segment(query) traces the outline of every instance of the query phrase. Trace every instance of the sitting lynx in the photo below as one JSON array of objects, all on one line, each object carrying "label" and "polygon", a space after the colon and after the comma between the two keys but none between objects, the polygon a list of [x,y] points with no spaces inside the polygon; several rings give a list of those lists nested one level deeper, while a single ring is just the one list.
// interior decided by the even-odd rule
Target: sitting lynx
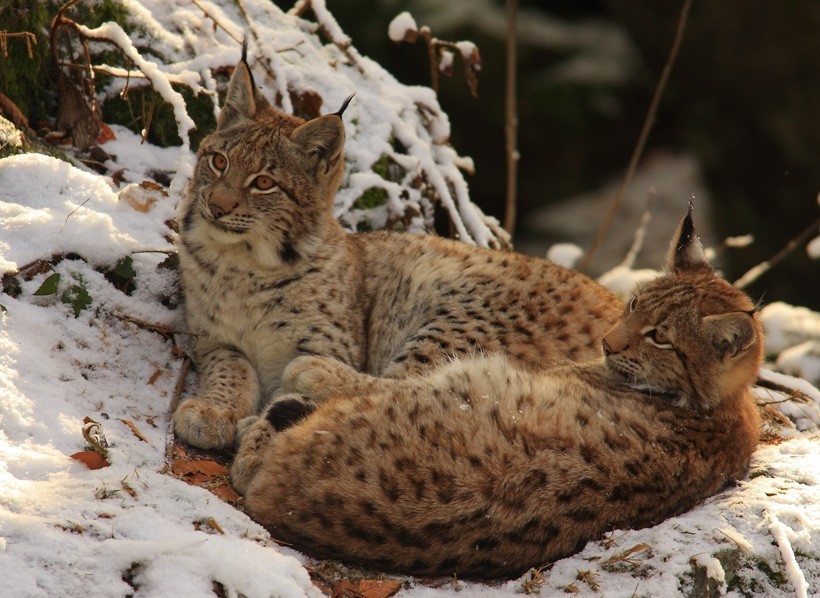
[{"label": "sitting lynx", "polygon": [[[671,256],[671,273],[641,287],[616,325],[603,337],[604,359],[539,371],[510,362],[501,354],[460,358],[423,375],[400,381],[372,378],[328,357],[299,357],[283,373],[287,387],[326,402],[300,423],[272,437],[264,450],[264,465],[243,489],[249,514],[269,528],[273,536],[313,555],[359,562],[380,569],[422,574],[455,574],[465,577],[496,577],[514,575],[574,552],[609,529],[648,526],[686,510],[744,474],[758,438],[758,414],[748,391],[758,372],[763,346],[761,329],[749,298],[716,276],[705,261],[689,215],[682,223]],[[241,448],[233,467],[240,468],[246,456]]]},{"label": "sitting lynx", "polygon": [[[344,127],[339,113],[305,122],[275,110],[257,91],[244,58],[235,68],[216,131],[202,142],[193,179],[180,209],[180,269],[189,329],[195,336],[194,352],[200,377],[195,397],[181,404],[174,416],[176,431],[181,439],[203,448],[231,447],[239,420],[254,413],[277,392],[284,367],[298,355],[328,356],[374,376],[399,377],[424,369],[455,355],[501,350],[525,364],[543,366],[568,357],[583,359],[600,353],[599,339],[620,313],[623,304],[594,281],[546,261],[422,235],[392,233],[346,234],[334,218],[330,206],[343,175]],[[275,423],[282,428],[308,407],[290,401],[295,410]],[[263,418],[253,433],[263,438],[273,430]]]}]

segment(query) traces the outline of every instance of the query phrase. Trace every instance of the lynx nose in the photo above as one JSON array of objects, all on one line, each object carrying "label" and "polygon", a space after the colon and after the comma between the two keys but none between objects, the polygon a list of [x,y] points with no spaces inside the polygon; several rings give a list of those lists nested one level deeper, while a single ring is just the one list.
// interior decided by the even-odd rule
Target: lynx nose
[{"label": "lynx nose", "polygon": [[210,212],[214,219],[218,219],[231,213],[236,209],[239,203],[235,197],[230,193],[218,190],[215,190],[208,199],[207,205]]},{"label": "lynx nose", "polygon": [[215,219],[219,219],[228,212],[216,203],[209,203],[209,209],[211,214]]}]

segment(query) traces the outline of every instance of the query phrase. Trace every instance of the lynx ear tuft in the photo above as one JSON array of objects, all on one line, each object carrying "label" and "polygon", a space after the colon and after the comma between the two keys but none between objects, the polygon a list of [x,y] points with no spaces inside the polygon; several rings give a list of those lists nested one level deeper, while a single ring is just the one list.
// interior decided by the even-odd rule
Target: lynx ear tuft
[{"label": "lynx ear tuft", "polygon": [[338,111],[333,114],[341,118],[351,101],[355,97],[355,92],[347,97],[343,102],[341,106]]},{"label": "lynx ear tuft", "polygon": [[713,270],[706,258],[703,247],[695,232],[692,216],[693,205],[690,201],[688,213],[681,221],[671,243],[668,260],[668,266],[670,271],[676,274],[713,273]]},{"label": "lynx ear tuft", "polygon": [[246,60],[246,47],[243,43],[243,57],[236,66],[232,75],[223,107],[219,114],[217,121],[217,129],[223,129],[228,128],[246,120],[252,119],[256,114],[259,102],[252,74]]},{"label": "lynx ear tuft", "polygon": [[291,135],[291,141],[300,146],[308,159],[313,162],[316,174],[327,174],[339,161],[342,155],[345,137],[343,122],[334,113],[311,120],[295,129]]}]

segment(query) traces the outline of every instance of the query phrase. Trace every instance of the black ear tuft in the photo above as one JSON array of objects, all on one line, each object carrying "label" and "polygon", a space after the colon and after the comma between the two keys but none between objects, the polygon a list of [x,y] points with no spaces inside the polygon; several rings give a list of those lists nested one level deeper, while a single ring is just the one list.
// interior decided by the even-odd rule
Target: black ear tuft
[{"label": "black ear tuft", "polygon": [[678,225],[677,232],[671,243],[668,260],[669,270],[676,274],[689,273],[708,273],[713,271],[706,258],[703,247],[696,234],[692,216],[693,204],[690,200],[688,212]]},{"label": "black ear tuft", "polygon": [[343,101],[342,105],[338,111],[333,114],[341,118],[344,112],[355,95],[355,91],[354,93],[350,95]]},{"label": "black ear tuft", "polygon": [[253,78],[249,67],[243,56],[242,60],[237,64],[231,77],[224,104],[217,120],[217,129],[225,129],[256,116],[258,100]]}]

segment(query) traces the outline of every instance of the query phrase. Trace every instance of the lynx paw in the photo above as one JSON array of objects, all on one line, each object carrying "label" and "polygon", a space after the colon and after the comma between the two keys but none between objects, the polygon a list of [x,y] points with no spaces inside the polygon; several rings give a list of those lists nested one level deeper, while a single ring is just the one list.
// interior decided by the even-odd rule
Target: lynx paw
[{"label": "lynx paw", "polygon": [[194,399],[186,401],[179,406],[173,416],[175,431],[178,438],[196,447],[206,449],[222,449],[232,447],[236,436],[236,419],[231,410],[219,407]]},{"label": "lynx paw", "polygon": [[283,384],[286,390],[301,393],[316,401],[321,402],[349,387],[355,387],[360,375],[351,367],[333,358],[313,356],[301,356],[294,359],[285,369],[282,376]]},{"label": "lynx paw", "polygon": [[276,433],[272,425],[264,418],[256,418],[258,419],[243,431],[239,447],[230,470],[231,482],[234,488],[240,493],[244,495],[249,485],[265,461],[266,449],[273,440]]}]

